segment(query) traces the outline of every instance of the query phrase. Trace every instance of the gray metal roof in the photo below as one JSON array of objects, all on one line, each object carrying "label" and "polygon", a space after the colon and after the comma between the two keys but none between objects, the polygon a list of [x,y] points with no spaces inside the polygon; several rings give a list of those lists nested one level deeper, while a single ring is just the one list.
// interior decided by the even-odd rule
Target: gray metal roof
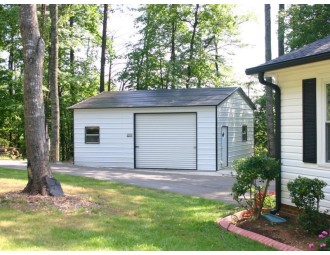
[{"label": "gray metal roof", "polygon": [[236,91],[240,93],[253,110],[254,109],[254,105],[240,87],[223,87],[221,88],[212,88],[190,89],[162,90],[147,90],[127,91],[103,92],[93,97],[87,99],[70,107],[69,109],[91,109],[114,108],[130,108],[153,107],[172,107],[179,106],[177,107],[188,106],[214,106],[219,104]]},{"label": "gray metal roof", "polygon": [[330,59],[330,36],[321,39],[316,41],[310,44],[306,45],[301,48],[291,52],[269,61],[261,65],[254,67],[246,69],[245,72],[247,75],[254,74],[261,72],[264,72],[292,66],[300,65],[314,62]]}]

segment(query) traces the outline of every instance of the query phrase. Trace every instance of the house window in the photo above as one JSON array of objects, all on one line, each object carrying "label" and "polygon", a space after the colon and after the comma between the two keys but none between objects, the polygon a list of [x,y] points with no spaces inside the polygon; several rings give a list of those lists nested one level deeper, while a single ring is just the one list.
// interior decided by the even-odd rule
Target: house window
[{"label": "house window", "polygon": [[245,142],[247,141],[247,125],[243,125],[242,128],[242,141]]},{"label": "house window", "polygon": [[326,161],[329,162],[330,162],[330,84],[327,84],[326,87],[326,123]]},{"label": "house window", "polygon": [[85,143],[88,144],[99,144],[100,142],[100,131],[99,127],[94,126],[92,127],[85,127]]}]

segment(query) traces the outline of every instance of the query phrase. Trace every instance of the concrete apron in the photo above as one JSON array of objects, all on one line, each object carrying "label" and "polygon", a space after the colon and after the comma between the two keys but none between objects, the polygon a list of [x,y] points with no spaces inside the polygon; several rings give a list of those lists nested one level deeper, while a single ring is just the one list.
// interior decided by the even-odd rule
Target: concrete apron
[{"label": "concrete apron", "polygon": [[[105,168],[86,167],[65,163],[57,163],[51,165],[52,171],[58,173],[82,176],[103,180],[109,180],[122,183],[150,188],[158,189],[191,196],[195,196],[224,202],[237,205],[237,202],[232,199],[231,189],[235,179],[232,175],[232,170],[209,171],[168,170],[148,169]],[[0,167],[7,168],[22,169],[26,170],[26,161],[16,160],[0,160]],[[269,191],[274,191],[274,183],[272,183]]]}]

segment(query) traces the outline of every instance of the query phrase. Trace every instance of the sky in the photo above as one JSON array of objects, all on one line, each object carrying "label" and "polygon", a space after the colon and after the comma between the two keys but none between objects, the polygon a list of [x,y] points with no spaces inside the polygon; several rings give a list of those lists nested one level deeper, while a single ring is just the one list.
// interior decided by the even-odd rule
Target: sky
[{"label": "sky", "polygon": [[[234,76],[241,81],[248,81],[251,79],[245,73],[245,69],[264,63],[265,56],[264,51],[264,3],[256,1],[247,4],[241,3],[237,3],[237,13],[242,14],[249,12],[253,12],[256,19],[245,23],[240,26],[241,39],[244,44],[248,44],[248,46],[240,49],[235,49],[235,54],[229,62],[232,64]],[[115,35],[115,42],[114,42],[117,53],[123,53],[125,50],[125,44],[134,40],[134,35],[136,31],[134,30],[133,25],[134,18],[130,12],[120,12],[116,11],[110,15],[109,25],[110,33]],[[277,36],[276,32],[277,28],[276,19],[277,21],[278,4],[271,4],[272,24],[272,56],[277,58]],[[124,66],[122,65],[118,65],[114,68],[118,70]],[[127,6],[134,6],[130,2]]]}]

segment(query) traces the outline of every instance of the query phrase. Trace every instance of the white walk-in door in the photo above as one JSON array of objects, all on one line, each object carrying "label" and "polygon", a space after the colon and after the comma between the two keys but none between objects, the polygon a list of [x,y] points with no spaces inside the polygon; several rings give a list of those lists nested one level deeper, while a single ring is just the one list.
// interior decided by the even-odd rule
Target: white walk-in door
[{"label": "white walk-in door", "polygon": [[196,113],[159,113],[155,114],[135,114],[135,168],[151,168],[174,169],[196,169],[196,134],[197,130],[196,125]]}]

